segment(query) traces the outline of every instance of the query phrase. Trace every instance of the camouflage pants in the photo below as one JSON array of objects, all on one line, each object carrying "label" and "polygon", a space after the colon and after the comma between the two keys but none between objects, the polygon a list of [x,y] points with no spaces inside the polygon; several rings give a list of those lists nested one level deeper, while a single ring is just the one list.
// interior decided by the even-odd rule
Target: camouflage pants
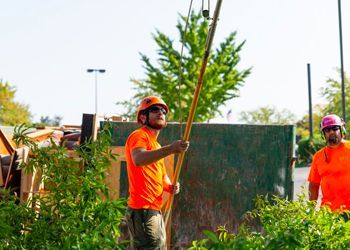
[{"label": "camouflage pants", "polygon": [[132,249],[145,250],[151,249],[158,250],[166,250],[166,235],[163,217],[160,211],[148,209],[133,209],[129,208],[127,216],[127,222],[130,235],[132,242]]}]

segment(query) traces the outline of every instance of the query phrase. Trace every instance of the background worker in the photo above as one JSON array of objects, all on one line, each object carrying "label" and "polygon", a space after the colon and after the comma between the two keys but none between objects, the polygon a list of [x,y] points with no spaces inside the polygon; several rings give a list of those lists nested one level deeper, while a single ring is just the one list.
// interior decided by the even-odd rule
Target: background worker
[{"label": "background worker", "polygon": [[321,205],[326,205],[332,210],[340,213],[343,211],[350,210],[350,142],[345,140],[344,140],[346,132],[345,128],[345,124],[341,118],[336,115],[333,114],[323,117],[320,125],[320,129],[327,145],[320,150],[314,155],[308,179],[309,183],[309,199],[312,201],[317,200],[319,195],[319,188],[321,185],[322,193],[322,200]]},{"label": "background worker", "polygon": [[166,172],[163,158],[169,155],[187,151],[189,145],[189,141],[183,142],[180,140],[175,141],[171,144],[162,147],[157,140],[160,130],[168,125],[165,117],[168,112],[168,108],[165,102],[157,96],[149,96],[142,100],[138,108],[137,115],[137,122],[142,126],[130,134],[126,143],[126,157],[129,186],[129,198],[128,203],[129,213],[127,217],[128,226],[135,249],[166,249],[166,235],[163,217],[160,211],[163,201],[162,196],[164,191],[177,194],[180,189],[179,183],[173,186]]}]

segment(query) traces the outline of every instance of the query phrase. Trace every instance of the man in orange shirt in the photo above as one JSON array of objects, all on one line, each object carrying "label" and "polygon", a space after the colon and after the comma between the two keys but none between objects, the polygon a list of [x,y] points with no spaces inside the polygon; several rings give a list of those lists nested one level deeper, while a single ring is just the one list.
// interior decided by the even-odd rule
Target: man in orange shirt
[{"label": "man in orange shirt", "polygon": [[127,140],[125,148],[129,186],[129,197],[128,204],[129,212],[127,218],[128,226],[133,245],[137,249],[166,249],[166,235],[163,217],[160,211],[163,202],[162,197],[164,191],[177,194],[180,188],[179,183],[172,184],[165,170],[164,159],[167,155],[175,154],[187,151],[189,145],[189,141],[183,142],[180,140],[175,141],[171,144],[162,147],[157,140],[160,130],[167,125],[165,117],[169,110],[165,102],[157,96],[149,96],[142,100],[137,112],[137,122],[142,126],[130,134]]},{"label": "man in orange shirt", "polygon": [[314,155],[308,179],[309,183],[309,199],[313,201],[318,199],[320,186],[322,190],[322,200],[321,205],[326,205],[333,211],[340,213],[347,210],[350,210],[350,142],[345,140],[344,140],[346,132],[345,128],[345,124],[341,118],[333,114],[325,116],[322,120],[320,128],[323,136],[326,141],[327,145]]}]

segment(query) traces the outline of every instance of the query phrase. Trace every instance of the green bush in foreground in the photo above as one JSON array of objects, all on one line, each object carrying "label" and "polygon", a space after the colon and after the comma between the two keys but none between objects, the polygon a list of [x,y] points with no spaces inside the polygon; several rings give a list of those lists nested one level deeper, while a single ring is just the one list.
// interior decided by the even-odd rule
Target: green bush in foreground
[{"label": "green bush in foreground", "polygon": [[314,202],[306,201],[305,197],[299,197],[299,201],[290,201],[277,197],[273,197],[271,202],[268,198],[257,197],[256,209],[247,215],[252,219],[259,218],[261,225],[261,229],[258,233],[248,226],[243,224],[237,233],[230,233],[223,227],[218,228],[216,232],[204,231],[206,238],[198,241],[194,241],[189,249],[243,249],[307,249],[350,249],[350,222],[345,222],[342,216],[330,212],[328,208],[323,207],[316,211]]},{"label": "green bush in foreground", "polygon": [[[122,199],[114,201],[101,198],[102,193],[104,197],[108,197],[108,189],[104,182],[106,169],[115,157],[111,152],[111,136],[109,132],[107,122],[105,127],[100,133],[97,141],[88,143],[76,151],[81,160],[75,160],[69,156],[65,148],[54,144],[49,147],[41,147],[27,139],[24,135],[25,130],[22,126],[16,129],[16,140],[30,147],[32,155],[31,160],[27,163],[22,165],[23,170],[31,172],[35,170],[42,173],[48,193],[45,197],[36,195],[26,204],[20,204],[16,198],[5,193],[2,194],[0,204],[0,249],[125,249],[123,242],[117,242],[120,235],[119,227],[126,210],[126,201]],[[34,204],[38,209],[30,208]]]}]

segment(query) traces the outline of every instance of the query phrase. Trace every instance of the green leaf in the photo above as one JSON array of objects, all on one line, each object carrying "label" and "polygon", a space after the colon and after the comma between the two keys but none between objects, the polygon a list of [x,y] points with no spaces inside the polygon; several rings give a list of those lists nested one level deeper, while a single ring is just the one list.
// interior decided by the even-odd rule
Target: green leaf
[{"label": "green leaf", "polygon": [[[123,115],[130,118],[131,120],[135,120],[138,103],[146,96],[151,95],[160,95],[166,102],[170,110],[168,117],[169,121],[182,121],[187,118],[192,101],[195,87],[199,74],[205,49],[206,40],[208,32],[208,22],[202,18],[201,13],[192,12],[189,19],[187,32],[184,31],[186,20],[186,16],[180,16],[177,26],[180,39],[184,44],[184,50],[183,57],[181,59],[180,48],[174,46],[173,41],[176,41],[158,30],[152,35],[158,47],[157,54],[158,56],[154,63],[146,54],[140,53],[141,58],[146,74],[145,79],[130,79],[135,85],[136,95],[129,101],[120,101],[116,103],[125,107],[126,111]],[[218,49],[212,49],[204,78],[203,85],[194,120],[198,122],[207,121],[217,116],[221,116],[220,109],[227,101],[239,96],[239,89],[243,84],[251,69],[238,70],[238,66],[240,59],[240,53],[243,46],[244,42],[237,44],[236,39],[236,32],[233,32],[219,44]]]},{"label": "green leaf", "polygon": [[207,236],[208,238],[209,239],[213,242],[219,242],[215,234],[215,233],[212,232],[207,230],[205,230],[204,229],[203,234]]}]

